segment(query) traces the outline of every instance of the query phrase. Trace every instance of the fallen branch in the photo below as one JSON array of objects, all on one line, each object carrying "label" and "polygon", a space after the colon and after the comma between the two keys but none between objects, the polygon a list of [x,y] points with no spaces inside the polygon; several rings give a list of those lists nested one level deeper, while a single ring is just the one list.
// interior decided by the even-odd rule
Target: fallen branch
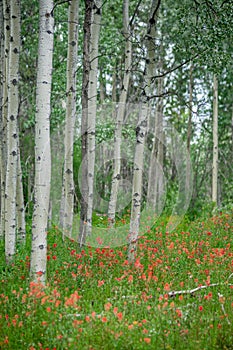
[{"label": "fallen branch", "polygon": [[[220,283],[222,284],[216,283],[214,283],[212,284],[200,286],[190,290],[170,291],[172,292],[167,293],[168,297],[173,297],[177,295],[188,294],[192,295],[196,292],[200,290],[205,289],[211,287],[217,286],[221,286],[224,284]],[[232,284],[226,284],[229,286],[233,286]]]}]

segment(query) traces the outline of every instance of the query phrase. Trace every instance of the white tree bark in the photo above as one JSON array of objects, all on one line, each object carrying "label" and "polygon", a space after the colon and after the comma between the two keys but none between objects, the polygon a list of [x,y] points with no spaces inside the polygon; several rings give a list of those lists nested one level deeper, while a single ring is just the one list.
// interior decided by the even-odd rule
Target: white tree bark
[{"label": "white tree bark", "polygon": [[72,231],[74,204],[74,191],[73,168],[73,151],[74,133],[76,114],[76,77],[77,63],[78,47],[77,49],[78,41],[78,28],[79,6],[79,0],[73,0],[69,6],[68,19],[68,41],[67,64],[67,84],[66,88],[67,92],[66,107],[65,136],[65,142],[64,140],[65,150],[64,170],[63,177],[63,190],[61,204],[61,223],[63,230],[63,234],[71,236]]},{"label": "white tree bark", "polygon": [[[163,192],[163,174],[162,170],[163,164],[163,97],[158,97],[156,102],[155,113],[155,127],[154,125],[155,133],[152,148],[149,171],[148,183],[147,198],[147,207],[153,210],[154,213],[159,212],[161,199]],[[158,79],[157,91],[158,89],[158,95],[161,95],[163,92],[163,77]],[[150,72],[153,73],[154,70]],[[155,51],[154,54],[155,57]]]},{"label": "white tree bark", "polygon": [[117,196],[120,182],[121,178],[121,149],[122,129],[127,97],[129,86],[129,82],[131,70],[132,58],[132,53],[131,34],[129,28],[129,0],[124,0],[123,13],[124,34],[125,40],[125,68],[122,88],[119,101],[116,119],[115,131],[114,136],[114,166],[112,179],[111,190],[108,212],[109,223],[113,226],[115,222],[115,218],[117,201]]},{"label": "white tree bark", "polygon": [[0,239],[3,238],[3,228],[2,230],[3,225],[1,211],[2,213],[2,198],[4,198],[4,196],[5,190],[4,192],[2,186],[4,183],[5,174],[4,165],[3,144],[3,101],[4,79],[5,75],[4,68],[4,61],[5,63],[4,56],[4,27],[3,2],[1,2],[0,5],[0,75],[2,79],[1,78],[0,85],[0,185],[1,189],[0,194]]},{"label": "white tree bark", "polygon": [[17,218],[17,240],[21,243],[25,243],[26,239],[26,227],[25,216],[24,195],[23,191],[22,172],[20,154],[20,149],[18,144],[18,164],[17,181],[16,198]]},{"label": "white tree bark", "polygon": [[20,39],[20,4],[19,0],[11,0],[10,5],[10,44],[9,57],[8,80],[8,104],[7,127],[7,164],[6,177],[5,200],[5,253],[7,263],[11,262],[15,253],[16,231],[16,191],[17,177],[18,155],[18,130],[17,123],[19,103],[18,89],[19,77],[19,61]]},{"label": "white tree bark", "polygon": [[[189,74],[189,116],[188,120],[187,137],[187,154],[189,158],[190,156],[191,137],[192,135],[192,127],[193,101],[193,71],[194,67],[193,66],[193,62],[191,62]],[[187,160],[186,165],[186,193],[191,190],[190,189],[191,169],[191,165],[190,161]]]},{"label": "white tree bark", "polygon": [[92,230],[92,221],[93,201],[94,177],[95,155],[95,134],[96,122],[97,100],[97,86],[98,64],[98,59],[99,39],[101,23],[102,4],[102,0],[96,0],[93,5],[92,16],[91,31],[90,54],[90,66],[89,87],[88,96],[89,94],[88,109],[87,136],[87,151],[88,173],[87,181],[88,183],[88,192],[87,215],[87,235],[90,235]]},{"label": "white tree bark", "polygon": [[150,62],[150,58],[149,54],[151,45],[148,43],[154,39],[151,33],[156,24],[156,15],[160,4],[160,0],[153,0],[152,2],[146,38],[147,55],[145,67],[145,74],[141,105],[141,109],[139,112],[139,119],[138,124],[136,130],[136,142],[134,162],[134,171],[133,178],[132,199],[131,211],[130,226],[129,239],[128,250],[128,261],[132,264],[135,260],[137,247],[137,243],[140,225],[140,213],[142,201],[142,186],[143,164],[144,147],[145,143],[145,138],[147,130],[148,119],[149,101],[148,96],[150,93],[151,89]]},{"label": "white tree bark", "polygon": [[2,33],[3,37],[1,41],[1,51],[3,50],[2,60],[1,64],[2,74],[2,93],[1,126],[0,124],[1,130],[1,136],[0,134],[1,142],[1,202],[1,233],[0,235],[5,236],[5,191],[6,169],[7,159],[6,150],[6,146],[7,136],[6,132],[7,126],[8,101],[8,78],[9,56],[10,34],[10,0],[4,0],[2,4],[3,4],[3,31]]},{"label": "white tree bark", "polygon": [[83,46],[83,66],[82,89],[82,110],[81,133],[81,139],[82,147],[81,151],[82,155],[81,174],[81,199],[80,204],[81,208],[80,213],[80,225],[79,236],[78,240],[81,247],[85,243],[87,230],[86,228],[87,218],[88,192],[88,184],[87,179],[88,175],[87,142],[88,111],[89,92],[90,64],[90,51],[91,31],[92,9],[92,4],[90,0],[85,0],[85,15],[83,29],[84,33]]},{"label": "white tree bark", "polygon": [[213,154],[212,175],[212,200],[215,204],[216,206],[218,203],[218,198],[217,194],[218,190],[218,80],[216,75],[214,75],[213,82]]},{"label": "white tree bark", "polygon": [[40,276],[40,281],[44,284],[46,279],[47,243],[47,228],[49,204],[50,190],[51,165],[50,144],[50,102],[51,90],[52,68],[53,46],[54,33],[53,32],[54,27],[53,8],[53,0],[39,0],[39,35],[38,58],[37,83],[36,90],[36,98],[35,151],[35,186],[33,218],[32,231],[31,265],[30,268],[31,277],[35,280]]}]

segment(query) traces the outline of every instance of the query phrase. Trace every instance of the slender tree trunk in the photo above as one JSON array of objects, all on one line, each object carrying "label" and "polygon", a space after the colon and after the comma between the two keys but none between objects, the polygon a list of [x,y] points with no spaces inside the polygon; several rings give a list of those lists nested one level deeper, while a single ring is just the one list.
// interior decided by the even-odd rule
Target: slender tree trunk
[{"label": "slender tree trunk", "polygon": [[17,184],[16,198],[17,218],[17,227],[18,241],[21,243],[25,243],[26,239],[26,230],[25,213],[24,196],[23,191],[22,172],[20,154],[20,149],[18,144],[18,163]]},{"label": "slender tree trunk", "polygon": [[0,186],[1,190],[0,195],[0,239],[3,238],[3,229],[2,214],[1,216],[2,210],[2,198],[4,198],[4,192],[2,186],[4,182],[5,174],[4,165],[3,144],[3,99],[4,83],[5,75],[4,66],[5,62],[4,57],[4,21],[3,2],[1,2],[0,5],[0,75],[2,79],[1,78],[0,85]]},{"label": "slender tree trunk", "polygon": [[[155,183],[156,198],[155,203],[156,213],[160,213],[162,209],[162,203],[163,203],[162,199],[164,192],[163,166],[164,158],[164,141],[163,120],[163,108],[164,110],[163,101],[163,97],[159,97],[157,102],[158,106],[157,108],[158,118],[158,124],[157,128],[158,128],[157,132],[158,136],[158,144],[157,161],[156,165],[157,167],[156,171],[156,175],[154,179]],[[162,76],[158,81],[158,95],[162,94],[163,93],[164,85],[164,80]]]},{"label": "slender tree trunk", "polygon": [[131,209],[130,230],[129,236],[128,255],[128,259],[131,264],[135,261],[140,223],[140,213],[142,201],[142,185],[143,163],[144,146],[145,142],[145,137],[147,130],[148,117],[149,103],[148,96],[151,90],[150,63],[149,50],[150,44],[148,43],[154,39],[151,35],[151,30],[155,27],[156,23],[156,17],[158,9],[160,4],[160,0],[153,0],[152,2],[146,38],[147,54],[145,69],[145,77],[142,96],[141,109],[139,112],[139,119],[138,124],[136,130],[136,142],[134,162],[133,187],[132,190],[132,204]]},{"label": "slender tree trunk", "polygon": [[31,265],[30,268],[31,277],[36,281],[39,275],[41,282],[45,284],[46,278],[47,246],[47,227],[49,206],[51,167],[50,142],[50,104],[51,90],[52,68],[53,46],[53,40],[54,36],[53,29],[54,24],[53,11],[53,0],[39,0],[39,37],[38,60],[36,100],[35,149],[35,186],[34,203],[32,231]]},{"label": "slender tree trunk", "polygon": [[78,22],[79,0],[73,0],[69,6],[68,21],[68,42],[67,65],[67,92],[66,113],[65,136],[65,157],[63,179],[63,197],[61,201],[62,205],[61,210],[61,222],[64,234],[71,236],[72,232],[74,205],[74,190],[73,167],[73,151],[74,133],[76,114],[76,81],[77,59],[78,49],[77,51],[78,39]]},{"label": "slender tree trunk", "polygon": [[91,34],[90,53],[90,67],[89,88],[88,117],[87,140],[88,150],[87,154],[88,162],[88,195],[87,218],[87,235],[91,235],[92,227],[92,220],[93,200],[94,196],[93,192],[94,186],[94,177],[95,155],[95,134],[96,122],[97,100],[97,86],[98,64],[98,58],[99,40],[101,21],[101,14],[102,0],[96,0],[94,2],[92,14]]},{"label": "slender tree trunk", "polygon": [[[193,99],[193,62],[191,62],[189,74],[189,116],[188,120],[187,137],[187,154],[189,158],[190,156],[190,150],[192,131],[192,119]],[[186,165],[186,194],[189,190],[190,192],[190,186],[191,168],[191,164],[189,160],[187,158]]]},{"label": "slender tree trunk", "polygon": [[213,95],[214,93],[213,100],[213,154],[212,175],[212,200],[217,206],[218,202],[218,195],[217,197],[218,189],[218,82],[217,77],[218,76],[214,75],[213,84]]},{"label": "slender tree trunk", "polygon": [[[163,152],[164,154],[163,145],[163,98],[159,97],[157,100],[155,114],[155,134],[152,149],[150,162],[148,183],[147,198],[147,207],[153,210],[154,212],[159,211],[160,203],[163,192],[163,174],[162,170],[163,164]],[[162,77],[158,79],[158,95],[162,94],[163,90],[163,79]]]},{"label": "slender tree trunk", "polygon": [[[160,121],[159,122],[160,115],[159,114],[160,99],[158,99],[155,108],[155,112],[154,137],[150,161],[148,181],[147,198],[147,207],[152,209],[155,213],[156,207],[157,192],[158,180],[157,174],[158,172],[158,159],[157,161],[159,137],[158,128]],[[152,26],[150,34],[151,40],[148,40],[147,44],[149,60],[148,65],[148,74],[150,78],[154,75],[156,67],[155,54],[155,42],[157,33],[156,32],[156,26]],[[161,80],[162,78],[158,78],[158,95],[161,91],[160,85],[162,87]],[[153,87],[150,86],[150,93],[153,93]],[[159,70],[161,64],[157,64],[157,69]]]},{"label": "slender tree trunk", "polygon": [[1,50],[3,50],[2,74],[2,78],[3,88],[2,93],[1,126],[0,124],[1,130],[1,136],[0,134],[1,142],[1,202],[1,234],[4,238],[5,234],[5,184],[6,178],[7,156],[6,152],[7,134],[7,126],[8,104],[8,78],[9,56],[10,34],[10,0],[3,0],[3,23],[4,29],[3,27],[4,40],[1,41]]},{"label": "slender tree trunk", "polygon": [[132,58],[132,53],[131,34],[129,28],[129,0],[124,0],[123,13],[124,34],[125,40],[125,62],[123,82],[118,106],[116,121],[114,139],[114,166],[111,187],[111,194],[109,204],[108,213],[109,223],[113,226],[115,222],[115,218],[117,201],[117,196],[120,182],[121,178],[121,149],[122,129],[126,104],[127,97],[129,86],[129,82],[131,70]]},{"label": "slender tree trunk", "polygon": [[19,0],[11,0],[10,5],[10,49],[9,53],[8,86],[8,106],[7,129],[7,164],[6,177],[5,200],[5,253],[7,263],[11,262],[15,253],[16,233],[16,191],[17,177],[18,155],[18,130],[17,123],[19,103],[18,89],[19,79],[19,61],[20,39],[20,4]]},{"label": "slender tree trunk", "polygon": [[81,134],[81,138],[82,148],[81,152],[82,156],[81,173],[81,201],[80,222],[79,243],[81,247],[85,243],[87,230],[86,228],[87,218],[88,194],[88,184],[87,180],[88,176],[88,170],[87,147],[87,137],[88,115],[88,105],[89,91],[90,65],[90,52],[91,30],[92,8],[92,1],[88,0],[85,0],[85,16],[83,29],[84,33],[83,48],[83,68],[82,91],[82,111]]}]

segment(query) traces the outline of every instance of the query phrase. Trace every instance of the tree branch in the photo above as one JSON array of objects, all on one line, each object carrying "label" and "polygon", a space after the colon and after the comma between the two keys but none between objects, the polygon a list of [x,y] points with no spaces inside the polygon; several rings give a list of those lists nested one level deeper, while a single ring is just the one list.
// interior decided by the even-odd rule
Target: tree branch
[{"label": "tree branch", "polygon": [[139,7],[140,7],[142,0],[139,0],[136,7],[134,12],[129,23],[129,28],[131,26],[133,22]]},{"label": "tree branch", "polygon": [[[211,287],[223,285],[224,284],[214,283],[213,284],[200,286],[190,290],[186,290],[174,291],[167,293],[168,297],[173,297],[177,295],[189,294],[191,295],[200,290],[205,289]],[[229,286],[233,286],[232,284],[226,284]]]},{"label": "tree branch", "polygon": [[55,3],[50,13],[53,17],[53,15],[54,11],[56,7],[65,3],[66,3],[70,4],[71,0],[64,0],[62,1],[61,1],[57,3]]},{"label": "tree branch", "polygon": [[[151,79],[152,83],[155,79],[164,77],[165,76],[182,67],[199,56],[200,55],[199,53],[197,54],[183,62],[177,66],[173,68],[170,69],[170,70],[163,73],[162,74],[151,77]],[[207,49],[203,51],[203,52],[207,50]]]}]

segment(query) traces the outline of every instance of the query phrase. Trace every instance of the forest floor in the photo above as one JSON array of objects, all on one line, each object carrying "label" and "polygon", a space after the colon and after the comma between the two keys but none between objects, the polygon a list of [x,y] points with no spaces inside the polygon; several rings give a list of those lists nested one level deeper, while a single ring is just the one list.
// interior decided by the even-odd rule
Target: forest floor
[{"label": "forest floor", "polygon": [[81,251],[76,242],[67,239],[63,242],[58,228],[54,227],[48,232],[48,263],[47,284],[45,288],[39,283],[29,282],[30,248],[30,236],[24,248],[18,247],[15,263],[7,267],[4,263],[4,257],[2,252],[0,279],[0,349],[42,350],[69,349],[95,350],[116,349],[123,350],[144,349],[227,350],[233,349],[233,213],[223,213],[216,216],[179,225],[173,232],[166,232],[165,218],[161,218],[158,224],[139,239],[137,258],[133,266],[127,262],[127,246],[112,248],[97,248],[85,247]]}]

